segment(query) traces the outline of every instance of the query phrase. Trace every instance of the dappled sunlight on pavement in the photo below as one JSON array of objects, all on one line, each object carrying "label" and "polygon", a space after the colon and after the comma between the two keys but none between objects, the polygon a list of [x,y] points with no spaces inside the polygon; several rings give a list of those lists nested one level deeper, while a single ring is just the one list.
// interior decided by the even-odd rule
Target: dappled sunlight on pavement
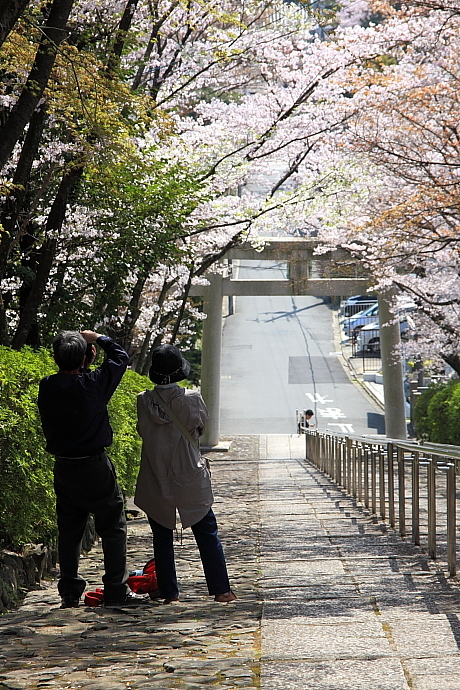
[{"label": "dappled sunlight on pavement", "polygon": [[[19,610],[0,617],[0,687],[16,690],[43,688],[101,690],[197,689],[206,686],[219,689],[306,690],[458,690],[460,686],[460,596],[457,581],[446,579],[444,562],[430,562],[421,549],[398,537],[386,524],[364,510],[304,459],[305,437],[291,435],[233,436],[229,452],[212,453],[212,477],[216,496],[215,511],[237,601],[231,604],[216,604],[207,593],[198,553],[190,530],[186,530],[175,543],[181,602],[165,606],[157,601],[138,608],[80,608],[61,610],[55,581],[28,595]],[[152,555],[151,533],[143,514],[129,522],[128,562],[131,569],[141,568]],[[99,546],[81,560],[89,590],[101,585],[101,552]]]}]

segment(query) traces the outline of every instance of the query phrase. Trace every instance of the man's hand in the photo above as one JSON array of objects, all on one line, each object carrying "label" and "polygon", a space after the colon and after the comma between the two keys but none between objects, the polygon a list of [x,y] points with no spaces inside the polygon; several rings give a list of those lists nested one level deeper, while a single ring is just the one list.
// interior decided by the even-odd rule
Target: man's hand
[{"label": "man's hand", "polygon": [[87,343],[94,343],[101,334],[95,332],[90,330],[85,330],[80,332],[83,337]]}]

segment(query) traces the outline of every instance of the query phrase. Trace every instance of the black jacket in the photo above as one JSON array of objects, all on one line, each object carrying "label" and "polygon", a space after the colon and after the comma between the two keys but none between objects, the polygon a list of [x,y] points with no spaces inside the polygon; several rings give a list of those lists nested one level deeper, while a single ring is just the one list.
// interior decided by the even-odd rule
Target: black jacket
[{"label": "black jacket", "polygon": [[121,347],[106,336],[101,336],[96,340],[107,356],[103,364],[93,371],[81,374],[58,373],[42,379],[39,386],[38,404],[43,430],[46,440],[46,450],[52,454],[67,457],[79,457],[97,454],[112,443],[113,432],[110,425],[106,406],[119,383],[127,367],[128,355]]}]

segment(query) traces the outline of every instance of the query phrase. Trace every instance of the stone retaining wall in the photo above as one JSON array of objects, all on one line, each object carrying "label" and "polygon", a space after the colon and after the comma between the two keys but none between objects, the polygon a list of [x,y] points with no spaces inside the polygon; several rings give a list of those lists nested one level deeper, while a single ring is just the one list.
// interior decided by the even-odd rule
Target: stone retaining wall
[{"label": "stone retaining wall", "polygon": [[[56,569],[57,553],[55,549],[41,545],[27,545],[21,554],[5,550],[0,550],[0,614],[8,610],[16,607],[28,591],[38,588],[42,580],[53,575]],[[82,552],[88,553],[97,541],[93,516],[89,516],[82,543]]]},{"label": "stone retaining wall", "polygon": [[56,563],[56,556],[55,551],[42,545],[34,545],[25,548],[24,553],[20,554],[8,551],[0,551],[0,613],[15,607],[28,591],[37,587],[42,579],[51,573]]}]

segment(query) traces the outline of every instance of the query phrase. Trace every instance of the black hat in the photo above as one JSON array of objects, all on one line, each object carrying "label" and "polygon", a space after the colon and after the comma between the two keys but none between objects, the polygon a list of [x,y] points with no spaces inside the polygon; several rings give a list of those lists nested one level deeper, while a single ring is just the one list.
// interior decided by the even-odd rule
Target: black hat
[{"label": "black hat", "polygon": [[163,344],[153,350],[151,366],[149,372],[149,376],[152,382],[161,385],[165,385],[183,380],[190,374],[190,364],[181,354],[178,348],[172,345]]}]

